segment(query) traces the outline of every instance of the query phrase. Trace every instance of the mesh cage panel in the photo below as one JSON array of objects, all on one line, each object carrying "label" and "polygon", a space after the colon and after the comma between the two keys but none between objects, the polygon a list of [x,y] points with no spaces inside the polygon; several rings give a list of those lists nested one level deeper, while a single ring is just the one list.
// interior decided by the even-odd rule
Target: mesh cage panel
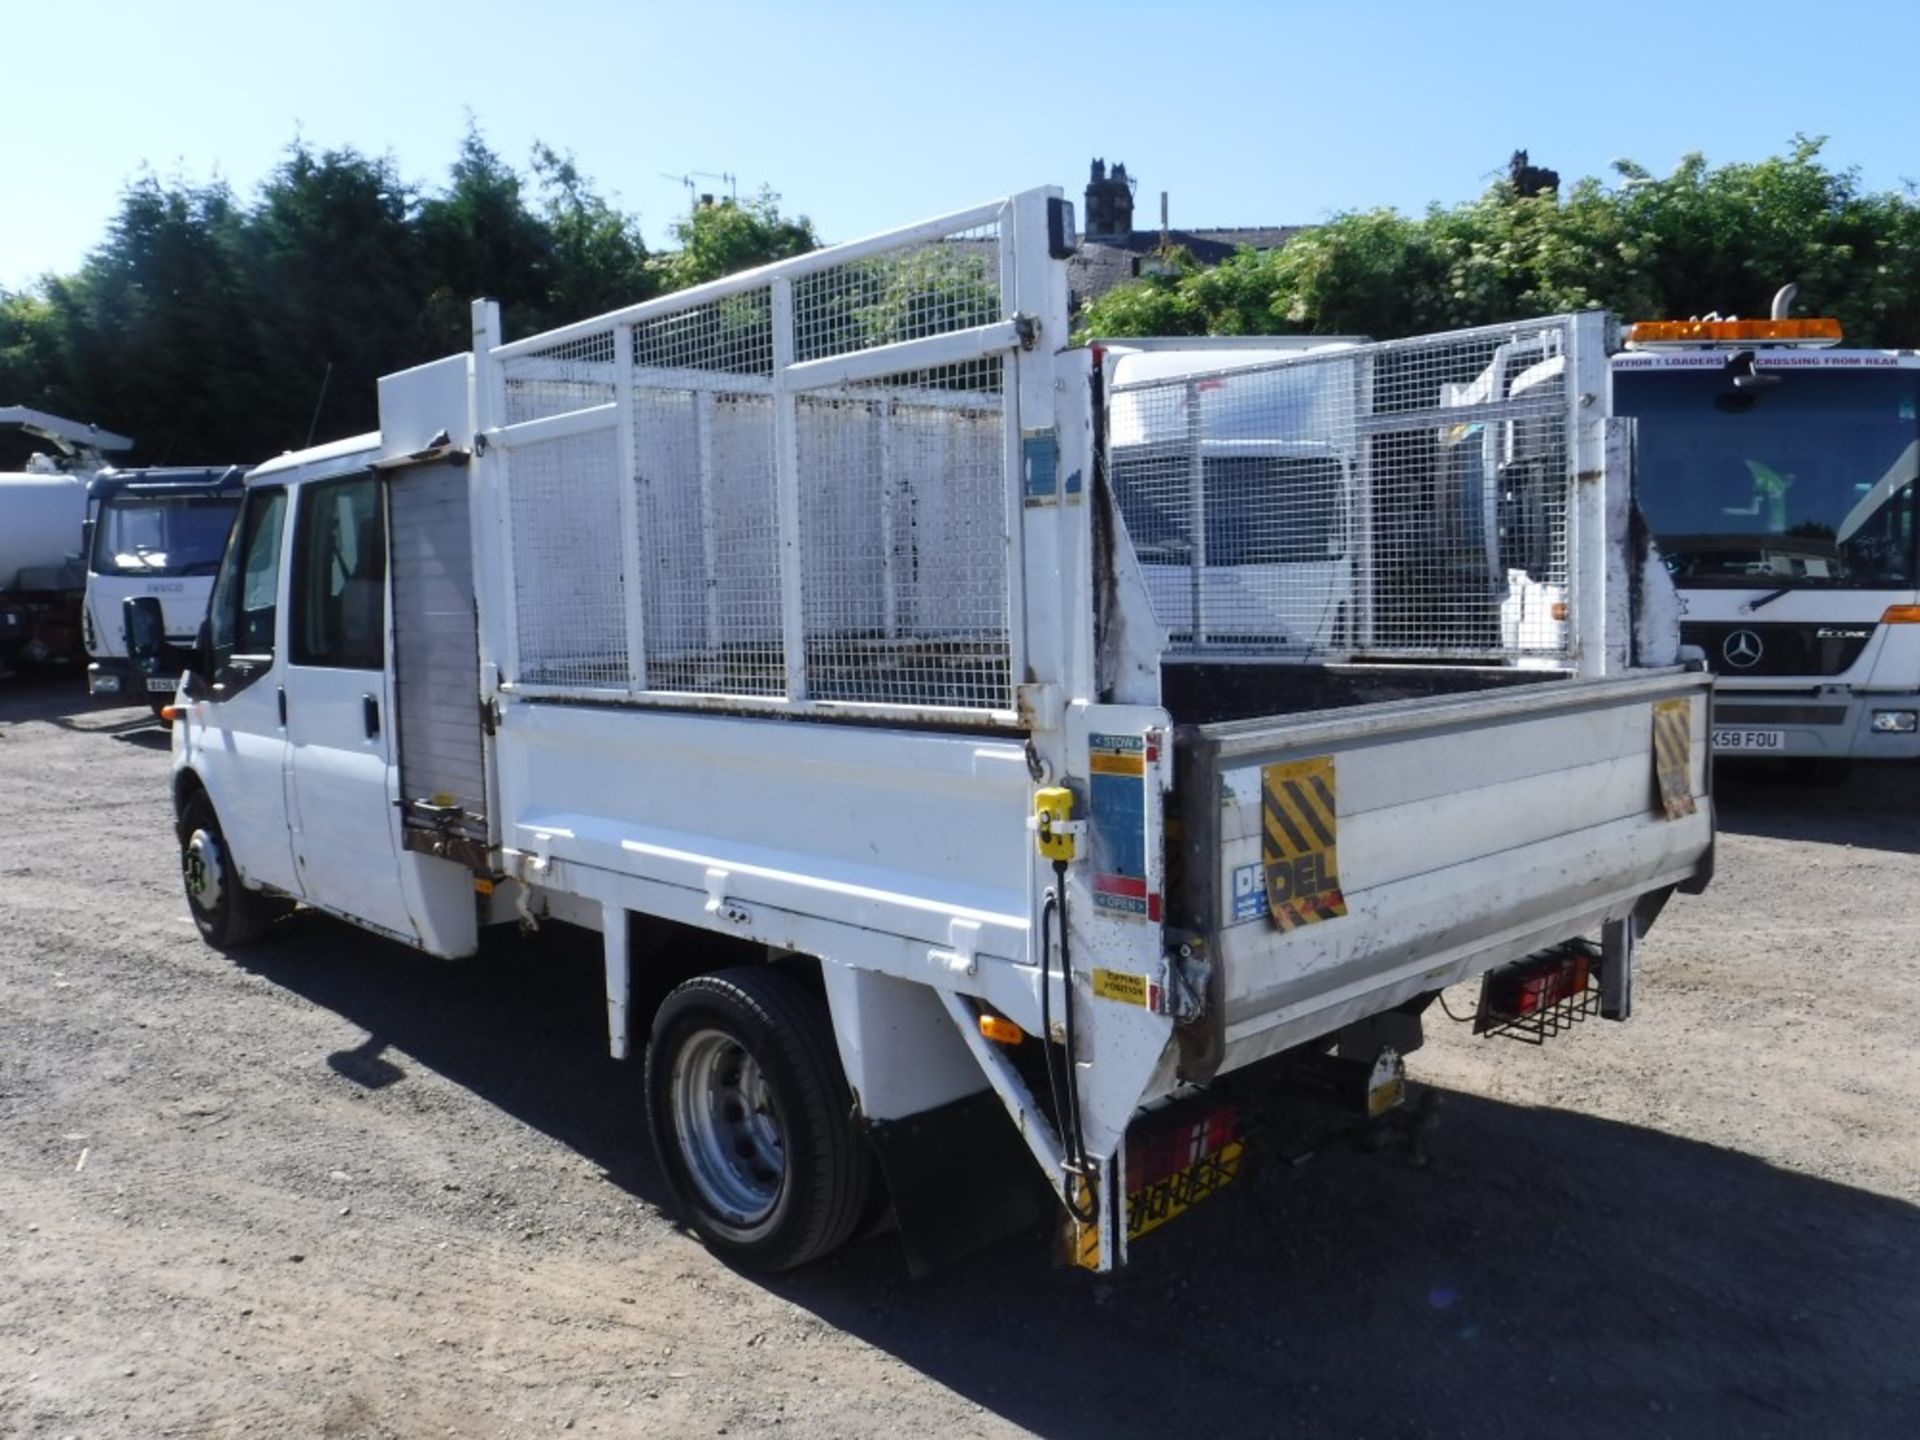
[{"label": "mesh cage panel", "polygon": [[766,378],[774,372],[770,291],[760,288],[638,323],[634,327],[634,356],[636,367],[725,373]]},{"label": "mesh cage panel", "polygon": [[610,403],[616,398],[614,333],[611,328],[511,359],[505,365],[505,423],[512,424],[554,416]]},{"label": "mesh cage panel", "polygon": [[516,605],[521,678],[543,684],[625,687],[629,678],[619,516],[621,472],[615,431],[605,430],[523,445],[508,452],[507,486],[516,592],[539,597],[537,602]]},{"label": "mesh cage panel", "polygon": [[856,260],[797,278],[794,283],[794,357],[799,362],[992,324],[1003,317],[1000,277],[1001,247],[998,225],[986,225],[955,235]]},{"label": "mesh cage panel", "polygon": [[898,376],[826,397],[802,397],[797,404],[807,691],[814,699],[1004,710],[1011,708],[1002,361],[991,359]]},{"label": "mesh cage panel", "polygon": [[[517,681],[531,688],[690,703],[911,707],[952,717],[1013,709],[1008,516],[1017,479],[1005,413],[1006,357],[970,358],[1007,335],[967,336],[1006,319],[1007,208],[985,207],[905,232],[889,243],[809,256],[687,296],[669,297],[495,350],[517,616]],[[882,360],[797,371],[806,362],[892,346],[909,348]]]},{"label": "mesh cage panel", "polygon": [[1159,618],[1171,633],[1173,651],[1481,659],[1564,658],[1570,651],[1567,537],[1572,487],[1564,374],[1568,324],[1554,320],[1238,364],[1224,351],[1217,371],[1122,383],[1111,394],[1108,459],[1110,478]]},{"label": "mesh cage panel", "polygon": [[635,474],[645,590],[645,620],[648,687],[658,690],[780,696],[785,691],[780,545],[775,484],[774,407],[771,398],[698,391],[641,390],[635,394]]}]

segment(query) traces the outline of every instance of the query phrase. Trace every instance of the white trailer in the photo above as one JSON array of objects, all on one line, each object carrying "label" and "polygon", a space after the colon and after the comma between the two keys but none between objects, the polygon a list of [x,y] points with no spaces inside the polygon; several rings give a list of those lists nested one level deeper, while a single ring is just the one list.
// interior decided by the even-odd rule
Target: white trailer
[{"label": "white trailer", "polygon": [[[260,939],[277,911],[299,901],[441,957],[471,954],[487,924],[572,922],[601,932],[611,1051],[646,1058],[649,1117],[664,1176],[695,1230],[739,1264],[778,1269],[833,1249],[869,1215],[878,1166],[916,1266],[948,1258],[1023,1215],[1036,1175],[1052,1190],[1071,1257],[1101,1271],[1124,1263],[1129,1243],[1233,1176],[1247,1143],[1239,1112],[1305,1071],[1353,1087],[1363,1110],[1392,1106],[1426,1005],[1444,986],[1486,974],[1485,1020],[1541,1026],[1630,1010],[1633,944],[1673,888],[1704,884],[1713,853],[1704,732],[1710,676],[1677,665],[1673,627],[1633,633],[1666,577],[1630,539],[1629,434],[1609,416],[1609,320],[1597,315],[1258,360],[1274,392],[1334,395],[1309,422],[1276,405],[1265,456],[1339,456],[1344,628],[1208,627],[1144,572],[1108,437],[1116,414],[1178,405],[1222,366],[1209,351],[1108,393],[1100,355],[1066,343],[1071,210],[1041,189],[513,342],[478,303],[472,351],[380,382],[380,432],[255,469],[176,708],[174,791],[191,913],[216,946]],[[1505,640],[1492,596],[1452,597],[1410,519],[1431,498],[1456,426],[1525,422],[1558,435],[1554,575],[1567,607],[1550,670]],[[1203,564],[1252,567],[1218,591],[1325,606],[1328,587],[1291,585],[1257,546],[1206,547],[1207,526],[1265,525],[1331,492],[1282,472],[1221,507],[1196,466],[1182,524]],[[1558,347],[1571,381],[1549,395],[1463,406],[1456,391],[1514,343]],[[681,980],[652,1015],[638,1013],[635,976]]]}]

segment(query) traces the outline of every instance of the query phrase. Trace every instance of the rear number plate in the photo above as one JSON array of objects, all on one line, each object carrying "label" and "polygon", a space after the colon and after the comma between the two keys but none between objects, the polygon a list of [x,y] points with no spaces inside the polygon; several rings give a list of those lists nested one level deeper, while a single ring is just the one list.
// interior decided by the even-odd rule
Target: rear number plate
[{"label": "rear number plate", "polygon": [[1126,1166],[1129,1189],[1126,1212],[1129,1242],[1177,1217],[1231,1182],[1238,1174],[1245,1147],[1237,1111],[1230,1106],[1199,1115],[1149,1136],[1129,1136]]},{"label": "rear number plate", "polygon": [[177,680],[170,678],[149,678],[147,682],[147,690],[154,692],[171,692],[177,687]]},{"label": "rear number plate", "polygon": [[1784,732],[1776,730],[1728,729],[1714,729],[1712,736],[1713,749],[1717,751],[1748,751],[1753,752],[1780,751],[1784,749]]}]

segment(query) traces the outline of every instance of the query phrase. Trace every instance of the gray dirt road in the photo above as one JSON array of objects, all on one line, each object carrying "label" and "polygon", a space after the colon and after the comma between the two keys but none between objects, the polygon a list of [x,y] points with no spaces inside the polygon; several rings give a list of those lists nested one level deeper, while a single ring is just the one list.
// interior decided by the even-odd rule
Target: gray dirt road
[{"label": "gray dirt road", "polygon": [[1645,949],[1637,1017],[1625,1027],[1595,1023],[1543,1049],[1473,1039],[1445,1023],[1412,1066],[1447,1097],[1430,1165],[1345,1153],[1242,1184],[1137,1249],[1135,1267],[1108,1282],[1048,1269],[1037,1243],[1015,1240],[933,1281],[909,1283],[887,1235],[771,1285],[730,1273],[664,1218],[633,1077],[603,1057],[596,953],[551,935],[461,966],[436,963],[308,914],[240,964],[202,948],[177,893],[161,735],[131,710],[90,708],[66,680],[0,692],[0,1319],[0,1436],[880,1435],[1901,1436],[1920,1434],[1920,1136],[1912,1108],[1920,981],[1920,771],[1880,772],[1836,792],[1728,782],[1718,881],[1705,898],[1676,900]]}]

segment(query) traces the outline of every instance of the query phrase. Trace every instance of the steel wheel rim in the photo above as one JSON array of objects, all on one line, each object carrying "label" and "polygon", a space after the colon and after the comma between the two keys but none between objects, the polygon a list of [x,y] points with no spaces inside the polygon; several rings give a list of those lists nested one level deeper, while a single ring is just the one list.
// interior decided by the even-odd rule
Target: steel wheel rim
[{"label": "steel wheel rim", "polygon": [[222,859],[218,844],[210,833],[202,828],[193,832],[183,852],[183,868],[185,885],[189,896],[200,909],[210,912],[218,907],[224,889]]},{"label": "steel wheel rim", "polygon": [[675,1054],[671,1084],[672,1106],[677,1140],[692,1181],[706,1207],[736,1226],[750,1226],[766,1219],[778,1201],[786,1173],[784,1138],[764,1073],[754,1057],[731,1034],[705,1028],[688,1037]]}]

